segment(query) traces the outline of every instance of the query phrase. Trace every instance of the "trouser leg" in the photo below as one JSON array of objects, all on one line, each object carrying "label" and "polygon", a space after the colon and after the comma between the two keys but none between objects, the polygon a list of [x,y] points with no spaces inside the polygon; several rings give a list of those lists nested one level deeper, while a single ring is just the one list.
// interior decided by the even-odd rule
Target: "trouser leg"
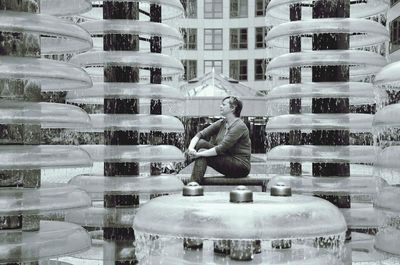
[{"label": "trouser leg", "polygon": [[201,184],[204,178],[205,173],[207,168],[207,162],[206,158],[202,157],[195,160],[192,172],[190,179],[191,183],[193,181],[198,183]]},{"label": "trouser leg", "polygon": [[208,157],[207,160],[207,165],[211,167],[217,171],[218,172],[226,176],[233,177],[241,178],[242,177],[246,177],[249,173],[249,169],[245,166],[238,160],[230,156],[226,155],[218,155],[220,156]]},{"label": "trouser leg", "polygon": [[[185,161],[175,163],[175,167],[178,173],[183,169],[196,160],[194,158],[190,158],[188,154],[188,151],[184,151]],[[204,149],[209,149],[215,146],[213,145],[207,141],[202,139],[200,139],[196,145],[195,148],[195,150]]]},{"label": "trouser leg", "polygon": [[194,181],[200,184],[202,184],[207,167],[208,165],[214,169],[225,176],[241,178],[246,177],[249,173],[249,169],[236,159],[230,156],[223,155],[221,156],[217,156],[204,158],[204,157],[196,159],[194,165],[190,181]]},{"label": "trouser leg", "polygon": [[[202,158],[192,159],[189,158],[187,159],[189,163],[195,161],[191,176],[190,181],[194,181],[200,184],[201,184],[205,174],[207,167],[207,159],[203,157]],[[195,148],[198,152],[200,149],[209,149],[215,146],[213,145],[207,141],[202,139],[200,139],[196,145]]]},{"label": "trouser leg", "polygon": [[[195,148],[196,151],[199,151],[201,149],[210,149],[215,146],[213,145],[207,141],[202,139],[200,139],[196,145]],[[185,151],[184,156],[185,154],[185,159],[184,164],[182,168],[186,167],[187,166],[192,163],[192,162],[196,160],[194,158],[190,158],[187,151]]]}]

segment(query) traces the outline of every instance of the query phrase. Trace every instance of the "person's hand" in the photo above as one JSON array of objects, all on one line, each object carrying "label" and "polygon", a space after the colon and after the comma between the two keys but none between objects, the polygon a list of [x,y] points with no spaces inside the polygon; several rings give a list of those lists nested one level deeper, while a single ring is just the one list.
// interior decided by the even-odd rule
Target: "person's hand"
[{"label": "person's hand", "polygon": [[200,157],[201,157],[200,152],[197,152],[197,151],[193,149],[189,149],[188,152],[188,156],[192,159],[196,159]]},{"label": "person's hand", "polygon": [[190,148],[189,150],[188,148],[187,154],[190,155],[188,156],[192,158],[195,153],[196,155],[197,151],[195,149]]},{"label": "person's hand", "polygon": [[194,159],[196,159],[200,157],[201,157],[200,153],[196,151],[194,151],[194,152],[190,154],[190,157]]}]

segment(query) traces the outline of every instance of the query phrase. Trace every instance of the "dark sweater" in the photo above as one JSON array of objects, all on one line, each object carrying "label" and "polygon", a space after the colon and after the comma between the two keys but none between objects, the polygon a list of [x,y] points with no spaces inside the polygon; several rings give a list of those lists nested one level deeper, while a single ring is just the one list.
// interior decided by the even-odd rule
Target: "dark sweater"
[{"label": "dark sweater", "polygon": [[198,133],[196,136],[200,138],[210,139],[210,143],[216,145],[215,149],[218,155],[224,154],[229,155],[236,159],[240,161],[250,170],[251,143],[249,135],[249,131],[247,127],[243,121],[238,117],[227,129],[226,127],[227,123],[225,119],[221,119],[213,123],[209,126]]}]

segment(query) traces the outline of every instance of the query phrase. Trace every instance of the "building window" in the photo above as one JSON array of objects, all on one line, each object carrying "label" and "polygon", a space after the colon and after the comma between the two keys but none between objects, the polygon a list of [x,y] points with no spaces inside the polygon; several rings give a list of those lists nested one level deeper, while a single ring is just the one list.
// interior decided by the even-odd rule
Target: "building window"
[{"label": "building window", "polygon": [[197,0],[180,0],[185,11],[185,17],[188,18],[197,18]]},{"label": "building window", "polygon": [[243,18],[248,17],[248,0],[230,0],[230,17],[233,18]]},{"label": "building window", "polygon": [[247,60],[230,60],[230,67],[229,74],[230,78],[232,78],[236,80],[242,80],[246,81],[247,79]]},{"label": "building window", "polygon": [[234,29],[230,29],[230,49],[247,49],[247,28],[236,28]]},{"label": "building window", "polygon": [[204,63],[204,73],[208,73],[212,71],[213,67],[214,69],[215,74],[218,74],[224,72],[222,71],[223,69],[222,60],[205,60]]},{"label": "building window", "polygon": [[271,59],[255,59],[254,70],[255,68],[255,80],[266,80],[266,69],[268,64]]},{"label": "building window", "polygon": [[196,50],[197,48],[197,29],[191,28],[182,28],[181,31],[183,36],[184,42],[183,49],[190,50]]},{"label": "building window", "polygon": [[266,4],[266,0],[255,0],[255,16],[265,16]]},{"label": "building window", "polygon": [[266,48],[266,44],[265,39],[270,29],[270,27],[256,27],[255,30],[255,48]]},{"label": "building window", "polygon": [[204,49],[207,50],[222,50],[223,39],[222,36],[222,29],[204,29]]},{"label": "building window", "polygon": [[390,31],[390,53],[392,53],[400,49],[400,17],[397,17],[395,20],[391,21],[389,25]]},{"label": "building window", "polygon": [[204,18],[210,18],[208,19],[219,18],[223,18],[223,0],[204,0]]},{"label": "building window", "polygon": [[181,61],[184,67],[184,73],[183,80],[188,81],[197,77],[197,60],[183,60]]}]

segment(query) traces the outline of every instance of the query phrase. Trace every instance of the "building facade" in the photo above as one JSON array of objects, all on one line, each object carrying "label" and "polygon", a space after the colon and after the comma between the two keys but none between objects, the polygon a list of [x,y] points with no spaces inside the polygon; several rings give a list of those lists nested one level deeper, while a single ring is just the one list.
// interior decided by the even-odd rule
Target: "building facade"
[{"label": "building facade", "polygon": [[183,80],[188,81],[192,79],[198,78],[209,72],[214,68],[215,73],[220,73],[231,78],[239,81],[250,87],[260,90],[266,90],[267,85],[265,72],[266,66],[269,60],[265,43],[265,37],[268,31],[265,25],[265,10],[267,2],[264,0],[181,0],[186,10],[186,17],[177,21],[184,37],[184,44],[175,56],[182,61],[185,68],[185,73]]}]

